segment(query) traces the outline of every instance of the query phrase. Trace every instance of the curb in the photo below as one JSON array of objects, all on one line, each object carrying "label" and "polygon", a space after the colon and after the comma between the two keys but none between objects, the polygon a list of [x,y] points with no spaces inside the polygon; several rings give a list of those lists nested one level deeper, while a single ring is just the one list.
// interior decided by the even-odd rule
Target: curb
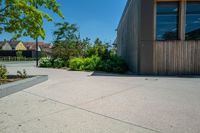
[{"label": "curb", "polygon": [[0,86],[0,98],[2,98],[14,93],[18,92],[31,87],[46,81],[48,80],[48,76],[46,75],[40,75],[42,76],[37,76],[30,78],[22,80],[17,81],[12,83],[1,85]]}]

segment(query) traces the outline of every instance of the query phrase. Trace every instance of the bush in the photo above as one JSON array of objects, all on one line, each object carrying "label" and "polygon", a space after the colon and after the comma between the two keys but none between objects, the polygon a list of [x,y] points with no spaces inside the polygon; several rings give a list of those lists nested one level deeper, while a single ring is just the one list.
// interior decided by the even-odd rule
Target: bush
[{"label": "bush", "polygon": [[96,56],[91,56],[93,57],[85,58],[83,63],[84,63],[82,67],[83,70],[90,71],[95,71],[98,67],[99,64],[101,60],[100,57]]},{"label": "bush", "polygon": [[71,70],[75,70],[80,71],[81,70],[81,66],[82,66],[84,61],[83,60],[85,59],[81,58],[73,58],[75,59],[71,59],[69,62],[69,67]]},{"label": "bush", "polygon": [[125,62],[121,58],[116,55],[112,56],[108,59],[100,61],[102,62],[99,64],[99,66],[98,70],[108,72],[121,73],[125,73],[128,69],[128,68]]},{"label": "bush", "polygon": [[70,60],[69,63],[69,67],[71,70],[86,71],[93,71],[97,69],[99,64],[101,60],[100,57],[94,56],[86,58],[75,58]]},{"label": "bush", "polygon": [[16,57],[21,58],[23,57],[23,55],[22,51],[16,51]]},{"label": "bush", "polygon": [[39,62],[40,67],[52,67],[52,59],[48,57],[44,57],[40,59]]},{"label": "bush", "polygon": [[128,68],[125,62],[119,57],[115,55],[116,56],[111,56],[109,59],[103,60],[99,57],[98,56],[94,56],[86,58],[75,58],[70,60],[69,63],[69,67],[71,70],[84,71],[103,71],[108,72],[121,73],[125,73],[128,69]]},{"label": "bush", "polygon": [[53,63],[53,67],[56,68],[60,68],[64,67],[65,63],[63,59],[59,58],[58,58],[54,60]]},{"label": "bush", "polygon": [[7,79],[7,76],[8,72],[5,66],[1,65],[0,66],[0,79]]}]

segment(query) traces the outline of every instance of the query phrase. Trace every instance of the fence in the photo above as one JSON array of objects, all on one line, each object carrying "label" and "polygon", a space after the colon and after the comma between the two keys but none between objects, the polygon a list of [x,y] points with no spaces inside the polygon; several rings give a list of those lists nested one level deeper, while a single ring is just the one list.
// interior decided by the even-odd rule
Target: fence
[{"label": "fence", "polygon": [[[17,51],[15,50],[0,50],[0,57],[16,57],[17,55]],[[20,51],[22,52],[22,56],[28,58],[35,58],[36,56],[36,51],[31,50],[27,50],[25,51]],[[42,52],[38,51],[39,56],[42,54],[40,53]]]}]

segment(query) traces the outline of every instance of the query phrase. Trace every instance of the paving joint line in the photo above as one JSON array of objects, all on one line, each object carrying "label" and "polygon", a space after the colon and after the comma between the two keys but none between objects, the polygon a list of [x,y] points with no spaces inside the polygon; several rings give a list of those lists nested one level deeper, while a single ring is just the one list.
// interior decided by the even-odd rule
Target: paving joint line
[{"label": "paving joint line", "polygon": [[98,113],[82,108],[77,106],[61,102],[47,97],[43,96],[33,93],[26,91],[22,91],[28,94],[43,98],[45,98],[51,101],[55,101],[54,102],[62,104],[76,109],[84,111],[100,116],[105,118],[110,119],[126,124],[141,128],[152,131],[158,133],[162,133],[162,132],[157,130],[146,127],[139,125],[126,121],[122,120],[112,117]]},{"label": "paving joint line", "polygon": [[109,97],[117,95],[131,90],[134,89],[138,88],[139,87],[145,86],[147,84],[153,84],[151,83],[147,83],[144,85],[139,85],[134,87],[130,87],[126,89],[113,93],[105,96],[99,97],[95,99],[91,100],[87,102],[78,104],[77,106],[79,106],[87,104],[92,103],[99,100],[105,99]]},{"label": "paving joint line", "polygon": [[114,93],[100,97],[97,98],[83,103],[78,104],[77,106],[79,106],[87,104],[92,103],[99,100],[105,99],[109,97],[117,95],[123,93],[127,91],[129,91],[136,88],[141,87],[144,85],[139,85],[135,87],[130,87],[128,88]]}]

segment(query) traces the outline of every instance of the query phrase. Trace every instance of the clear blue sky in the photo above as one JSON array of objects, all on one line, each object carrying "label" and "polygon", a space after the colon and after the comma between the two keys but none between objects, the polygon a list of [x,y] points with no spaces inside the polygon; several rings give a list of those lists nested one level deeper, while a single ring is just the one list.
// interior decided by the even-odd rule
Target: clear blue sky
[{"label": "clear blue sky", "polygon": [[[82,38],[87,37],[91,38],[93,40],[98,37],[104,41],[108,42],[112,42],[115,38],[116,37],[116,33],[115,29],[116,29],[123,11],[127,0],[57,0],[60,5],[61,5],[61,9],[65,17],[65,20],[66,21],[77,24],[79,28],[80,32]],[[52,32],[55,30],[54,24],[52,23],[56,22],[60,22],[64,21],[64,20],[61,19],[56,15],[51,12],[49,12],[52,17],[54,18],[54,22],[44,22],[44,27],[46,31],[46,37],[45,42],[52,42],[53,40]],[[1,35],[1,40],[6,39],[10,39],[10,35],[6,33],[5,33]],[[22,41],[33,41],[32,39],[28,38],[21,38]],[[40,41],[42,41],[41,38]]]}]

